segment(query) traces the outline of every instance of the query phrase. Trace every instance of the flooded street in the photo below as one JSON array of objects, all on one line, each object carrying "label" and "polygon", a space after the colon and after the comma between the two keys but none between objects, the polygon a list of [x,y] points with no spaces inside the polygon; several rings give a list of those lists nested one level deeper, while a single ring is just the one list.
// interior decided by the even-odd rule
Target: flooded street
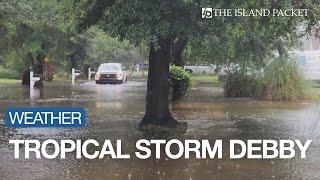
[{"label": "flooded street", "polygon": [[[172,160],[165,158],[158,160],[151,158],[142,161],[132,155],[130,160],[120,160],[108,158],[91,160],[87,159],[76,159],[74,154],[70,154],[64,159],[37,159],[33,156],[29,159],[14,159],[13,146],[8,143],[9,139],[38,139],[42,141],[48,139],[79,139],[83,140],[95,139],[102,143],[105,139],[122,139],[124,151],[133,154],[135,150],[135,142],[144,136],[134,128],[144,115],[146,83],[141,81],[130,81],[123,85],[96,85],[93,81],[72,86],[68,83],[56,85],[52,84],[46,85],[44,89],[38,90],[30,94],[29,89],[18,84],[14,85],[0,85],[0,179],[145,179],[266,179],[318,179],[320,175],[320,109],[316,103],[280,103],[254,100],[250,99],[227,99],[223,98],[221,89],[207,84],[197,84],[189,91],[186,98],[179,104],[172,107],[172,113],[177,120],[187,122],[188,128],[186,133],[176,138],[183,139],[207,139],[211,141],[221,139],[227,142],[231,139],[239,139],[243,140],[252,139],[298,139],[304,142],[307,139],[313,139],[304,160],[297,156],[293,159],[282,159],[262,160],[246,159],[230,160],[227,155],[222,159],[212,159],[200,160],[195,158]],[[35,128],[15,129],[5,129],[5,112],[8,107],[56,107],[84,107],[87,112],[87,124],[85,129],[39,129]]]}]

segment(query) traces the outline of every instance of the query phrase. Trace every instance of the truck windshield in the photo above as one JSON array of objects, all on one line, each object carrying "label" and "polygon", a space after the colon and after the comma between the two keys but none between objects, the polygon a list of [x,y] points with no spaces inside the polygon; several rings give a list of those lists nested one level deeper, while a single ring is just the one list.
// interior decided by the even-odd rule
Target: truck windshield
[{"label": "truck windshield", "polygon": [[117,71],[121,70],[121,66],[117,65],[113,65],[109,64],[111,65],[107,64],[109,65],[101,65],[98,70],[99,71]]}]

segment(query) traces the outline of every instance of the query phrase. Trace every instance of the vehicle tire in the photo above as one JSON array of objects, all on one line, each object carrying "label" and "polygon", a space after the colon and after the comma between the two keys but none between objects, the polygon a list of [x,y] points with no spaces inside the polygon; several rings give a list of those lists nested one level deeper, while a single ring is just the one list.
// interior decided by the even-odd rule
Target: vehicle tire
[{"label": "vehicle tire", "polygon": [[192,74],[194,72],[190,69],[186,69],[185,71],[188,73]]},{"label": "vehicle tire", "polygon": [[120,84],[123,84],[127,82],[127,78],[126,78],[122,79],[122,80]]}]

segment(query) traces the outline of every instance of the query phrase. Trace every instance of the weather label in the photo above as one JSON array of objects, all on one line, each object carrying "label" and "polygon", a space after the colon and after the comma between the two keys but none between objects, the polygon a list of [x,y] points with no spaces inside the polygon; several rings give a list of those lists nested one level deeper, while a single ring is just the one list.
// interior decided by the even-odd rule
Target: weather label
[{"label": "weather label", "polygon": [[6,113],[6,126],[13,128],[33,128],[31,127],[40,128],[55,128],[59,127],[66,128],[78,128],[85,127],[86,121],[86,111],[82,108],[9,108]]}]

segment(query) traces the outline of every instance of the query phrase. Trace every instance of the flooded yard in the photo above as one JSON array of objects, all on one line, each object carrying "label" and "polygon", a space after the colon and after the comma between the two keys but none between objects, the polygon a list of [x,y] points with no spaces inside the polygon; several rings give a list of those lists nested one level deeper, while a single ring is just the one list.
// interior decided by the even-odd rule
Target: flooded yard
[{"label": "flooded yard", "polygon": [[[231,139],[239,139],[243,140],[252,139],[298,139],[302,141],[312,138],[312,142],[307,152],[306,159],[295,158],[287,160],[283,159],[261,160],[248,159],[230,160],[227,155],[222,159],[212,159],[200,160],[195,158],[172,160],[165,158],[159,160],[152,158],[145,160],[140,160],[133,156],[128,160],[120,160],[108,158],[91,160],[87,159],[76,159],[73,153],[65,159],[57,159],[53,160],[32,158],[28,159],[14,159],[13,146],[8,143],[9,139],[38,139],[42,141],[48,139],[58,140],[63,139],[95,139],[101,142],[106,139],[116,140],[121,139],[124,144],[124,152],[135,152],[135,141],[144,136],[134,128],[144,115],[146,83],[136,81],[130,81],[123,85],[97,85],[92,82],[88,82],[72,86],[68,84],[50,85],[45,87],[30,94],[29,89],[18,84],[0,86],[0,179],[152,179],[318,179],[320,175],[320,109],[316,103],[303,103],[271,102],[248,99],[227,99],[223,98],[221,89],[207,84],[197,84],[188,93],[186,98],[179,104],[172,106],[172,113],[177,120],[187,122],[188,126],[187,133],[176,138],[183,139],[207,139],[211,141],[221,138],[225,142]],[[5,124],[5,112],[8,107],[56,107],[84,107],[87,112],[87,124],[85,129],[39,129],[35,128],[23,129],[6,129]]]}]

